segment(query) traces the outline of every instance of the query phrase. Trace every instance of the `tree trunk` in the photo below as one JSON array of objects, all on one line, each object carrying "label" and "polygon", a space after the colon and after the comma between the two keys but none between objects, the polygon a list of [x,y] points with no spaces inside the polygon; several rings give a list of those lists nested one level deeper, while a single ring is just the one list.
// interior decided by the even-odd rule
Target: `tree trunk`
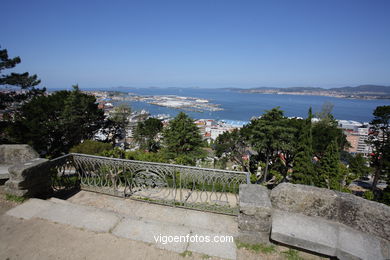
[{"label": "tree trunk", "polygon": [[266,182],[267,180],[268,169],[269,161],[269,155],[267,152],[266,165],[264,175],[264,180],[262,181]]},{"label": "tree trunk", "polygon": [[380,174],[380,168],[376,170],[374,176],[374,178],[371,189],[373,191],[375,191],[379,178]]}]

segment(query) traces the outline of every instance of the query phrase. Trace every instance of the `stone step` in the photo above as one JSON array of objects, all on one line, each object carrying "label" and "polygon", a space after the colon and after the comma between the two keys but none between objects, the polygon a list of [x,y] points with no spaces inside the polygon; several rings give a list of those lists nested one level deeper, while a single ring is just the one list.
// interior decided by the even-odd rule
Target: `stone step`
[{"label": "stone step", "polygon": [[127,198],[126,199],[87,191],[80,191],[80,192],[71,197],[67,201],[77,204],[91,206],[115,212],[125,216],[130,216],[134,218],[139,218],[147,220],[174,224],[203,229],[218,233],[227,233],[236,236],[238,233],[237,217],[220,214],[211,213],[168,206],[154,204],[142,201],[138,201]]},{"label": "stone step", "polygon": [[[209,236],[212,240],[214,236],[230,235],[226,232],[217,232],[200,227],[196,227],[193,222],[191,225],[183,225],[183,223],[165,222],[143,216],[120,213],[121,212],[87,205],[82,205],[67,201],[52,198],[49,200],[31,199],[20,205],[8,211],[6,214],[12,216],[25,219],[39,218],[58,223],[65,224],[84,229],[89,231],[110,233],[116,236],[153,244],[156,247],[181,253],[187,250],[196,252],[202,254],[229,259],[236,259],[236,247],[233,241],[228,243],[209,243],[192,241],[190,236]],[[162,206],[143,203],[137,207],[145,206],[150,210],[159,212],[164,215],[168,211],[159,211]],[[164,240],[168,236],[178,236],[178,242],[168,243]],[[175,219],[182,217],[179,212]],[[178,210],[175,208],[169,208],[173,211]],[[161,236],[162,240],[156,241]],[[157,207],[155,210],[151,207]],[[201,220],[199,223],[204,224]],[[171,213],[171,217],[175,215]],[[202,217],[207,218],[207,215]]]}]

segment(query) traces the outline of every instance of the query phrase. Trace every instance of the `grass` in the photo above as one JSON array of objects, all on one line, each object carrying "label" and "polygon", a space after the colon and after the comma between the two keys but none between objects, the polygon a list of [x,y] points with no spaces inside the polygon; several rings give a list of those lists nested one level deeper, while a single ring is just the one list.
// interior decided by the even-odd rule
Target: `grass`
[{"label": "grass", "polygon": [[251,244],[240,242],[236,242],[237,248],[245,248],[253,251],[257,253],[262,252],[260,253],[269,254],[276,252],[275,246],[274,245],[256,244]]},{"label": "grass", "polygon": [[291,260],[303,260],[303,258],[299,256],[298,251],[293,249],[289,249],[288,251],[285,251],[281,253],[284,254],[286,258],[286,259]]},{"label": "grass", "polygon": [[205,254],[203,254],[201,258],[203,259],[207,259],[211,258],[209,255]]},{"label": "grass", "polygon": [[187,250],[179,254],[180,256],[185,257],[190,256],[188,257],[192,256],[192,252]]},{"label": "grass", "polygon": [[15,196],[17,195],[6,194],[6,200],[12,201],[14,202],[21,203],[25,201],[26,199],[25,197]]}]

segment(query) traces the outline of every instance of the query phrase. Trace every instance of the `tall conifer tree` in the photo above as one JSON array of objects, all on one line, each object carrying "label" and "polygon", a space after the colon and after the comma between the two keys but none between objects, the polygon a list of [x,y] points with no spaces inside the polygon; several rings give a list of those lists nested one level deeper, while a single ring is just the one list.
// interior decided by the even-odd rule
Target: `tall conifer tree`
[{"label": "tall conifer tree", "polygon": [[333,140],[327,147],[324,154],[320,161],[318,169],[318,185],[316,186],[322,187],[329,188],[327,189],[341,190],[342,177],[340,173],[340,157],[338,145],[336,140]]},{"label": "tall conifer tree", "polygon": [[305,122],[299,139],[297,152],[296,156],[294,160],[292,180],[293,183],[303,184],[310,185],[314,185],[316,182],[316,178],[314,168],[312,161],[313,154],[312,143],[312,126],[311,121],[313,116],[312,113],[312,109],[310,108],[308,113],[308,117]]}]

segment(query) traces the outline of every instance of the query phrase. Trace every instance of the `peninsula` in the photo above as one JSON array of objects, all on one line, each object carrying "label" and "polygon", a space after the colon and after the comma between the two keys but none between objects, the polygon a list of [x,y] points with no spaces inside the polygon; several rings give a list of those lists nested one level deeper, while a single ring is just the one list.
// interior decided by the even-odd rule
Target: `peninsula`
[{"label": "peninsula", "polygon": [[349,87],[333,88],[327,89],[316,87],[298,87],[278,88],[264,87],[245,89],[233,88],[229,90],[238,91],[242,93],[249,93],[272,94],[304,95],[323,96],[328,96],[340,98],[361,99],[390,99],[390,86],[368,85],[362,85],[355,87]]}]

